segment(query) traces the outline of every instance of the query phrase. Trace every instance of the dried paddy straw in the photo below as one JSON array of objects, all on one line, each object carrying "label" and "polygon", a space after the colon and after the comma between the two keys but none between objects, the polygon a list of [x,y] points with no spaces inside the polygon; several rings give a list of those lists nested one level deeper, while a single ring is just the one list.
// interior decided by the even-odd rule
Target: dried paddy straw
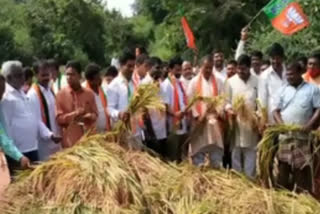
[{"label": "dried paddy straw", "polygon": [[254,183],[239,175],[229,172],[217,171],[206,168],[198,168],[188,165],[173,165],[167,164],[145,153],[137,151],[128,151],[122,148],[118,144],[105,141],[105,136],[98,135],[85,138],[75,147],[59,153],[48,161],[38,166],[34,169],[23,173],[18,177],[17,181],[10,186],[5,194],[4,200],[0,204],[0,214],[7,214],[133,214],[216,214],[268,214],[272,213],[279,214],[305,214],[320,213],[320,204],[309,195],[297,195],[293,193],[263,189]]},{"label": "dried paddy straw", "polygon": [[245,99],[244,96],[237,96],[234,101],[232,105],[233,110],[234,110],[240,123],[247,125],[253,129],[255,129],[259,127],[259,119],[254,109],[249,107],[247,104]]},{"label": "dried paddy straw", "polygon": [[[265,130],[262,140],[258,143],[258,173],[259,179],[268,185],[272,182],[272,169],[276,153],[278,150],[278,146],[280,142],[276,142],[278,136],[281,134],[293,132],[297,132],[301,131],[301,127],[296,125],[275,125]],[[315,154],[319,149],[319,145],[318,141],[320,138],[320,134],[317,130],[310,133],[313,139],[311,143],[314,148]]]},{"label": "dried paddy straw", "polygon": [[[206,168],[198,168],[188,165],[180,165],[168,164],[146,153],[139,151],[127,150],[126,142],[124,137],[130,133],[131,128],[129,123],[119,123],[116,129],[109,135],[84,136],[77,145],[54,155],[51,159],[37,166],[31,170],[21,172],[13,184],[9,186],[0,204],[0,214],[122,214],[237,214],[307,214],[320,213],[320,204],[308,195],[297,195],[293,193],[269,190],[262,188],[241,176],[233,173],[213,170]],[[155,86],[150,85],[139,88],[132,100],[128,110],[131,116],[142,113],[147,108],[165,109],[158,96],[158,90]],[[219,97],[215,99],[203,98],[196,98],[209,103],[209,112],[215,111],[223,99]],[[262,143],[267,151],[270,144]],[[265,150],[266,154],[262,153],[262,157],[269,156]],[[120,145],[118,139],[123,139]]]}]

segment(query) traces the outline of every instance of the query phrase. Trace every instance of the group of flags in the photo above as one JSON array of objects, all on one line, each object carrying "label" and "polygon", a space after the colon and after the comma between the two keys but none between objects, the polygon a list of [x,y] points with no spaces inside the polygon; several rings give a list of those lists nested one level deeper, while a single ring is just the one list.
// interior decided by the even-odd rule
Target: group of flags
[{"label": "group of flags", "polygon": [[[309,26],[310,23],[307,16],[304,13],[301,5],[293,0],[271,0],[262,10],[267,16],[270,20],[274,28],[286,35],[291,35]],[[196,44],[195,38],[190,26],[185,16],[181,18],[182,29],[183,28],[186,39],[188,49],[189,48],[195,50],[197,49]]]}]

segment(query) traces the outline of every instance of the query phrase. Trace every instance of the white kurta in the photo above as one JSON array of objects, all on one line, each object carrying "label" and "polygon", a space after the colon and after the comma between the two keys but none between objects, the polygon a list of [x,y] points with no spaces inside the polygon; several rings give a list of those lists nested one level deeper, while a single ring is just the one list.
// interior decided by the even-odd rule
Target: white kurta
[{"label": "white kurta", "polygon": [[[51,130],[55,135],[60,136],[60,129],[57,124],[56,122],[55,113],[55,98],[51,90],[52,89],[47,89],[39,85],[41,91],[45,99],[47,104],[50,121]],[[51,140],[45,139],[39,139],[39,159],[42,161],[47,160],[49,156],[55,153],[61,149],[60,145],[55,143]],[[41,106],[40,102],[41,102],[34,88],[32,87],[29,91],[27,96],[29,97],[34,106],[34,108],[37,112],[38,120],[42,121],[41,112]]]},{"label": "white kurta", "polygon": [[[169,79],[168,77],[161,85],[161,90],[163,91],[164,97],[164,103],[168,105],[171,109],[174,109],[174,88],[172,84]],[[184,95],[183,90],[178,83],[179,80],[177,78],[176,82],[178,91],[179,100],[179,104],[181,111],[184,111],[186,107],[185,104],[184,99]],[[187,121],[185,117],[181,120],[181,123],[182,127],[178,130],[175,131],[177,135],[183,135],[187,133]],[[168,118],[169,124],[169,130],[172,131],[173,131],[174,126],[173,125],[173,118],[171,117]]]},{"label": "white kurta", "polygon": [[185,91],[189,90],[188,89],[189,83],[190,85],[191,80],[189,80],[185,78],[182,76],[180,79],[181,82],[183,86]]},{"label": "white kurta", "polygon": [[[108,111],[110,115],[113,122],[114,123],[118,121],[119,119],[119,114],[128,110],[129,103],[130,99],[130,92],[132,97],[134,93],[134,88],[133,83],[132,81],[128,82],[126,78],[120,73],[116,78],[112,81],[107,90],[108,107]],[[135,137],[141,137],[141,130],[138,124],[138,122],[135,123],[136,130],[135,134],[134,132]]]},{"label": "white kurta", "polygon": [[[237,97],[242,96],[245,98],[246,104],[249,108],[252,108],[254,112],[257,108],[256,100],[258,93],[258,77],[251,75],[247,82],[244,82],[237,74],[229,79],[226,84],[226,93],[228,96],[228,102],[231,106]],[[235,141],[234,146],[244,148],[255,148],[258,142],[258,136],[257,131],[252,129],[253,128],[245,124],[241,122],[242,121],[237,120],[237,125]]]},{"label": "white kurta", "polygon": [[226,81],[228,77],[227,74],[227,70],[225,66],[221,71],[216,70],[215,66],[213,69],[213,73],[215,76],[215,77],[219,78],[224,82]]},{"label": "white kurta", "polygon": [[[161,112],[158,110],[151,110],[153,109],[149,110],[149,114],[151,119],[152,126],[156,136],[157,140],[162,140],[167,138],[166,118],[166,116],[165,112]],[[149,78],[144,78],[141,83],[142,84],[149,84],[153,83],[153,81],[151,77]],[[160,89],[160,97],[164,100],[165,95],[161,88]]]},{"label": "white kurta", "polygon": [[[97,132],[101,133],[106,132],[106,116],[104,108],[99,94],[97,94],[93,91],[92,91],[95,97],[95,100],[98,112],[98,116],[97,120],[96,125]],[[87,88],[88,83],[86,82],[88,81],[84,81],[81,85],[83,86],[81,87]],[[104,91],[103,87],[102,90]],[[106,109],[107,111],[109,110],[107,109]],[[91,90],[90,88],[89,90]]]},{"label": "white kurta", "polygon": [[277,99],[277,95],[279,90],[280,89],[285,85],[287,81],[286,78],[286,71],[285,67],[283,68],[282,77],[279,77],[279,76],[274,70],[272,66],[271,66],[261,74],[259,78],[258,89],[258,98],[261,103],[261,105],[267,108],[268,113],[268,117],[269,123],[273,124],[274,122],[273,116],[272,113],[273,109],[275,109],[275,103]]},{"label": "white kurta", "polygon": [[[224,148],[223,143],[223,134],[221,131],[218,121],[214,115],[210,114],[206,117],[207,121],[203,133],[199,138],[190,144],[190,155],[192,156],[200,152],[210,152],[211,149],[218,147],[222,149]],[[197,76],[192,79],[189,85],[188,90],[188,98],[191,99],[197,94],[197,90],[199,82],[199,78],[202,78],[202,95],[200,96],[207,97],[214,97],[213,90],[212,76],[209,81],[205,79],[202,75],[198,74]],[[219,77],[215,77],[218,91],[218,95],[224,94],[224,81]],[[197,105],[195,105],[192,110],[193,117],[195,118],[201,116],[197,110]],[[206,113],[207,104],[201,104],[202,109],[202,113]]]},{"label": "white kurta", "polygon": [[107,119],[106,118],[105,110],[104,108],[100,97],[99,94],[94,93],[96,103],[98,111],[98,116],[96,124],[97,131],[100,133],[102,133],[106,131],[106,123]]},{"label": "white kurta", "polygon": [[68,84],[67,79],[65,74],[61,74],[60,87],[60,89],[59,88],[59,81],[57,77],[56,81],[53,84],[53,89],[55,94],[57,94],[59,91],[60,90],[63,88],[67,86]]},{"label": "white kurta", "polygon": [[34,106],[32,102],[25,94],[22,90],[17,90],[7,84],[7,89],[1,104],[4,119],[4,123],[8,136],[13,139],[14,144],[16,145],[20,152],[25,153],[38,150],[38,137],[48,140],[52,137],[52,132],[45,126],[41,120],[39,120],[38,113]]}]

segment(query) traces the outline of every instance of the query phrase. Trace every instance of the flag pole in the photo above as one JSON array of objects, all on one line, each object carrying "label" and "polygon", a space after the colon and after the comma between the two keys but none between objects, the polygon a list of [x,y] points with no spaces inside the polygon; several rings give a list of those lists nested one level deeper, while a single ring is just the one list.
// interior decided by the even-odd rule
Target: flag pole
[{"label": "flag pole", "polygon": [[259,12],[254,16],[246,26],[245,28],[250,28],[251,24],[262,14],[260,13],[263,13],[265,7],[269,5],[273,0],[270,0],[265,6],[261,8]]},{"label": "flag pole", "polygon": [[251,24],[260,16],[264,9],[264,6],[250,21],[246,26],[245,28],[250,28]]}]

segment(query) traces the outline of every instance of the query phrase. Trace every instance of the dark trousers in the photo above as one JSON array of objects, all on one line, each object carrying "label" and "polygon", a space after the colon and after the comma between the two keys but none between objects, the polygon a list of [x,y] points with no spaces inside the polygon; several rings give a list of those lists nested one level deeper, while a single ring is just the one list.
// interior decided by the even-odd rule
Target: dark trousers
[{"label": "dark trousers", "polygon": [[[15,171],[22,169],[20,167],[20,163],[13,159],[7,156],[6,157],[7,161],[9,170],[11,176],[15,176]],[[22,154],[29,159],[31,163],[39,161],[38,152],[36,149],[35,151],[27,152]]]},{"label": "dark trousers", "polygon": [[298,193],[304,192],[307,191],[312,194],[312,170],[310,166],[307,166],[302,169],[292,168],[288,163],[280,162],[279,163],[279,173],[277,181],[277,186],[281,188],[285,188],[291,191],[294,190]]},{"label": "dark trousers", "polygon": [[187,157],[188,150],[188,146],[186,143],[187,139],[187,135],[179,135],[174,134],[170,135],[167,141],[165,150],[166,158],[170,161],[174,161],[178,163],[182,162],[182,160],[186,157]]},{"label": "dark trousers", "polygon": [[158,154],[162,157],[165,157],[165,150],[167,139],[164,139],[160,140],[150,140],[145,142],[145,145],[150,149]]}]

